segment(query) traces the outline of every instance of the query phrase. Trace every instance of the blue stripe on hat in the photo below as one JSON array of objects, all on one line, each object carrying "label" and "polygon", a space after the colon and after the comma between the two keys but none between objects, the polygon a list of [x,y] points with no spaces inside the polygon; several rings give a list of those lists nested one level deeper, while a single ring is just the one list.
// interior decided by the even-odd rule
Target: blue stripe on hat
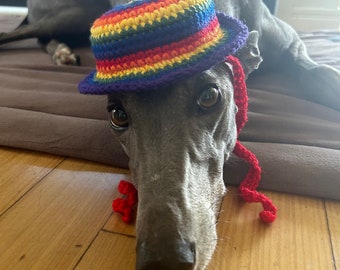
[{"label": "blue stripe on hat", "polygon": [[[97,60],[113,59],[134,53],[139,51],[143,51],[148,49],[157,47],[184,39],[198,32],[207,26],[215,16],[214,4],[212,0],[207,8],[198,12],[194,9],[187,10],[183,15],[178,15],[185,17],[184,21],[177,18],[171,25],[168,20],[163,19],[160,23],[155,23],[149,27],[138,27],[137,30],[130,30],[130,33],[126,32],[121,35],[117,34],[117,38],[110,34],[107,38],[102,38],[98,40],[91,38],[92,48],[94,54]],[[198,23],[196,24],[192,24],[193,16]],[[133,32],[138,33],[138,35],[132,35]]]}]

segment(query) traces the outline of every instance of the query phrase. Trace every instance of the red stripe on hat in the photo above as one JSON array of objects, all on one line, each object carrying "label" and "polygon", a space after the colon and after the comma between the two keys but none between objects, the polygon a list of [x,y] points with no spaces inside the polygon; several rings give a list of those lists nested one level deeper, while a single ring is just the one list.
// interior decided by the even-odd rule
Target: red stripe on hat
[{"label": "red stripe on hat", "polygon": [[192,36],[178,42],[175,42],[169,45],[166,45],[145,51],[143,51],[129,55],[120,58],[109,60],[97,60],[96,63],[98,72],[109,75],[113,73],[125,71],[125,70],[143,66],[146,65],[152,65],[161,62],[173,59],[175,57],[193,52],[200,46],[213,40],[218,38],[217,37],[219,29],[219,23],[217,17],[215,17],[208,26]]}]

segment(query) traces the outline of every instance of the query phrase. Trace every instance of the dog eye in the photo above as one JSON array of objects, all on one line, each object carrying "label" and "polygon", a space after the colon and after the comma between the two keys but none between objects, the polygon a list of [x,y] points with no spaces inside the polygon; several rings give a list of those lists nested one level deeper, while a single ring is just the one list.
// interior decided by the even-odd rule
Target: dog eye
[{"label": "dog eye", "polygon": [[113,128],[117,130],[122,130],[127,128],[128,126],[128,118],[127,114],[123,108],[119,107],[115,107],[109,112],[110,114],[110,123]]},{"label": "dog eye", "polygon": [[198,100],[198,105],[203,109],[208,109],[212,107],[217,104],[220,98],[220,92],[217,87],[209,87],[209,88],[203,91],[200,96]]}]

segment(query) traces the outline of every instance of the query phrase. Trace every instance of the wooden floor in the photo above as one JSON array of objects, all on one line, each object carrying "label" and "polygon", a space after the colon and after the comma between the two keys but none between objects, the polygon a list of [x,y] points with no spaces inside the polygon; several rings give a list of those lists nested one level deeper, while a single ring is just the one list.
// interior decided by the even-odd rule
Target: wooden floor
[{"label": "wooden floor", "polygon": [[[102,270],[110,269],[125,270],[134,269],[135,251],[134,227],[123,224],[111,210],[111,202],[117,195],[117,185],[120,180],[128,177],[128,171],[80,160],[0,147],[0,269],[5,270],[51,269]],[[229,269],[234,270],[244,269],[321,270],[340,269],[340,202],[289,195],[271,192],[266,192],[279,208],[278,218],[276,222],[270,225],[263,224],[258,218],[261,205],[241,203],[234,187],[230,191],[224,200],[218,226],[219,243],[209,270]]]}]

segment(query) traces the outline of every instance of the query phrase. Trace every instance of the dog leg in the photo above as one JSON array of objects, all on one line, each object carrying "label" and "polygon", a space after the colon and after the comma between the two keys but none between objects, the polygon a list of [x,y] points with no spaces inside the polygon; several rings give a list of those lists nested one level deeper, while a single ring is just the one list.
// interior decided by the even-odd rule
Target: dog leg
[{"label": "dog leg", "polygon": [[[41,44],[52,58],[54,62],[58,65],[80,65],[80,58],[74,54],[70,48],[64,43],[61,43],[54,39],[49,39],[45,38],[43,39],[39,39],[40,44]],[[0,33],[0,45],[15,41],[16,41],[28,38],[33,38],[41,36],[47,36],[46,31],[40,24],[27,24],[27,19],[19,26],[14,31],[6,33]]]},{"label": "dog leg", "polygon": [[264,71],[276,70],[288,76],[287,79],[291,79],[297,83],[297,95],[307,100],[318,103],[336,110],[340,112],[340,72],[332,67],[325,65],[321,65],[312,60],[309,56],[305,45],[298,35],[295,30],[285,23],[276,18],[271,16],[267,10],[263,10],[262,23],[259,32],[261,33],[260,40],[260,50],[264,60],[262,67],[265,67]]},{"label": "dog leg", "polygon": [[70,47],[68,46],[64,43],[62,43],[55,39],[53,39],[47,42],[41,42],[48,54],[51,56],[54,63],[60,66],[65,65],[80,65],[80,57],[73,53]]},{"label": "dog leg", "polygon": [[303,97],[314,102],[321,104],[334,109],[340,112],[340,71],[328,65],[321,65],[315,62],[308,56],[306,47],[302,41],[298,38],[294,43],[293,42],[285,55],[284,55],[283,59],[285,59],[283,64],[287,67],[287,71],[293,76],[295,76],[301,90]]},{"label": "dog leg", "polygon": [[20,26],[13,31],[12,32],[4,33],[5,32],[0,33],[0,45],[15,41],[16,41],[28,38],[32,38],[36,37],[40,30],[38,29],[40,28],[35,25],[30,25],[23,23]]},{"label": "dog leg", "polygon": [[309,99],[319,103],[326,106],[330,107],[340,112],[340,71],[333,68],[327,65],[319,65],[315,67],[301,72],[300,79],[300,84],[305,86],[306,95]]}]

